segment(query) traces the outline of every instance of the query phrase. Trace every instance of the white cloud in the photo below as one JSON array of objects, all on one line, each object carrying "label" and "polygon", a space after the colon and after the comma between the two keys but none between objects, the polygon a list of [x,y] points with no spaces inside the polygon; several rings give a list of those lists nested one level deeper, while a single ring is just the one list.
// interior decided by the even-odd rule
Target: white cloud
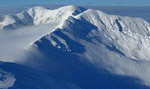
[{"label": "white cloud", "polygon": [[21,61],[19,60],[24,59],[21,57],[25,56],[26,50],[27,52],[28,47],[30,47],[32,43],[39,39],[41,37],[49,33],[55,26],[51,25],[40,25],[36,26],[32,26],[19,29],[11,31],[0,31],[0,61],[10,62],[14,62],[18,60]]}]

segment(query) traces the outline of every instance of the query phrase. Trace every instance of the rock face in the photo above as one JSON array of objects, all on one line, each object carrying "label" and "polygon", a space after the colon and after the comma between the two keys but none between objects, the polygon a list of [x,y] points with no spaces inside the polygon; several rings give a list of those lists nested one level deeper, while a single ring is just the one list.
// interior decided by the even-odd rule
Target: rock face
[{"label": "rock face", "polygon": [[44,58],[34,59],[28,60],[25,62],[31,66],[33,62],[38,65],[36,67],[49,74],[49,73],[72,83],[73,84],[78,86],[82,89],[98,89],[102,88],[107,89],[150,89],[144,86],[150,86],[150,82],[149,78],[150,68],[149,64],[150,58],[150,23],[149,23],[142,19],[138,18],[125,17],[113,15],[109,15],[101,11],[72,6],[67,6],[57,9],[53,10],[49,10],[42,7],[35,7],[23,12],[13,16],[5,16],[1,19],[0,28],[4,30],[14,29],[29,25],[33,25],[46,24],[50,25],[54,23],[57,25],[53,30],[32,43],[31,47],[36,48],[42,55],[43,53]]}]

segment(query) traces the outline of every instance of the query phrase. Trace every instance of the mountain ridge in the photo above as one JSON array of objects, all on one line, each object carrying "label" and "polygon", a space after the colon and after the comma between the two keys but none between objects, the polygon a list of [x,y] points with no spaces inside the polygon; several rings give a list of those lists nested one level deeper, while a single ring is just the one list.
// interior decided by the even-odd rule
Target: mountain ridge
[{"label": "mountain ridge", "polygon": [[[31,22],[30,26],[31,25],[37,26],[39,24],[46,24],[50,26],[52,23],[55,24],[54,28],[45,27],[44,29],[49,29],[46,35],[43,35],[39,38],[33,41],[30,46],[44,56],[43,58],[37,57],[40,55],[33,55],[29,53],[31,57],[26,60],[24,64],[28,64],[28,66],[38,65],[36,67],[46,72],[51,73],[65,80],[73,82],[73,84],[78,85],[83,87],[80,88],[86,89],[90,86],[91,89],[100,88],[98,81],[102,81],[98,75],[103,69],[108,71],[110,73],[115,75],[131,77],[137,79],[139,84],[146,86],[150,86],[149,74],[150,72],[149,66],[150,50],[150,23],[149,23],[142,19],[138,18],[125,17],[114,15],[110,15],[103,12],[97,10],[87,9],[83,9],[79,7],[70,6],[66,6],[58,9],[52,10],[48,10],[44,8],[40,7],[35,7],[28,10],[19,14],[19,19],[24,19],[23,21],[29,25],[28,23]],[[18,26],[16,22],[14,25],[15,20],[12,20],[7,24],[10,29],[12,23],[15,30]],[[95,84],[92,83],[92,79],[93,75],[95,79],[99,78]],[[85,84],[83,83],[87,80],[89,85]],[[8,22],[11,18],[8,15]],[[23,16],[28,17],[27,22],[25,17]],[[47,18],[52,17],[52,20]],[[38,13],[36,17],[35,13]],[[49,12],[54,12],[52,13],[46,13]],[[19,25],[21,23],[18,21]],[[86,77],[82,76],[86,75]]]},{"label": "mountain ridge", "polygon": [[5,16],[1,18],[0,23],[0,28],[3,29],[14,29],[18,28],[22,26],[26,26],[35,25],[41,24],[56,23],[56,24],[60,22],[62,22],[70,16],[72,15],[76,15],[85,10],[84,8],[74,6],[70,5],[71,6],[65,6],[58,9],[50,10],[43,7],[39,6],[34,7],[20,13],[15,15],[5,15]]},{"label": "mountain ridge", "polygon": [[[65,54],[69,54],[74,55],[79,57],[75,59],[86,63],[86,62],[96,67],[101,69],[103,67],[110,72],[115,74],[135,77],[139,79],[143,82],[144,85],[148,85],[149,87],[149,82],[146,78],[146,76],[148,76],[147,72],[150,71],[149,67],[143,71],[142,67],[146,68],[147,67],[149,63],[145,64],[146,61],[149,61],[150,45],[149,28],[150,24],[144,20],[139,18],[134,18],[117,16],[113,15],[108,15],[100,11],[92,10],[87,10],[75,16],[71,16],[56,28],[53,32],[48,34],[37,41],[32,45],[36,47],[37,47],[38,50],[47,56],[49,60],[63,60],[67,60],[68,56],[66,55],[65,57]],[[64,56],[58,57],[54,55],[54,59],[48,55],[55,54],[56,53],[52,53],[51,49],[54,49],[58,54],[60,50]],[[140,72],[142,71],[147,74],[145,76]],[[70,57],[70,59],[75,60],[73,56]],[[60,66],[56,64],[58,67]],[[63,57],[64,59],[61,58]],[[137,66],[140,65],[142,66]]]}]

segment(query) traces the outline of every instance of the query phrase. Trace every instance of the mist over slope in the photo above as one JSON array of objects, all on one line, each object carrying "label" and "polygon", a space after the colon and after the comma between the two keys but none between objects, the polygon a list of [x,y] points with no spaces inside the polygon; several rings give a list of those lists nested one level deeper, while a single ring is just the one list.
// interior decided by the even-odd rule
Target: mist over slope
[{"label": "mist over slope", "polygon": [[3,61],[12,62],[18,59],[20,59],[20,56],[24,56],[24,55],[32,43],[39,39],[43,36],[51,32],[61,23],[70,16],[72,15],[76,15],[74,13],[78,14],[79,13],[85,10],[84,8],[76,9],[80,7],[74,7],[70,6],[64,7],[57,9],[53,10],[49,10],[43,7],[37,6],[15,15],[6,15],[1,18],[0,27],[0,41],[2,42],[0,45],[0,49],[1,57],[0,55],[1,61]]},{"label": "mist over slope", "polygon": [[[17,73],[27,73],[30,77],[30,66],[35,73],[31,76],[36,75],[36,71],[34,69],[44,73],[36,76],[41,76],[46,74],[41,81],[38,79],[36,80],[40,82],[38,89],[43,89],[45,82],[47,85],[47,89],[53,84],[48,82],[44,80],[47,76],[53,75],[57,78],[67,81],[67,83],[63,81],[67,87],[76,86],[70,89],[80,88],[81,89],[101,89],[99,88],[108,89],[149,89],[150,83],[149,77],[150,69],[150,54],[150,23],[140,18],[136,18],[126,17],[115,15],[110,15],[100,11],[99,10],[85,9],[81,7],[72,6],[68,6],[62,7],[58,9],[53,10],[49,10],[43,7],[37,6],[16,15],[11,16],[7,16],[7,15],[2,18],[0,23],[1,33],[5,32],[9,32],[21,34],[24,37],[21,40],[15,38],[7,37],[11,39],[16,39],[16,43],[21,41],[20,49],[28,46],[27,50],[31,50],[32,51],[25,54],[24,58],[17,58],[16,63],[23,59],[27,59],[22,61],[22,65],[26,67],[22,67],[18,64],[7,64],[6,69],[2,67],[6,71],[7,67],[12,66],[17,66],[13,69],[21,68],[26,69],[21,72],[8,70],[14,74],[14,76],[21,76]],[[25,85],[22,89],[26,89],[28,85],[26,82]],[[19,88],[19,81],[15,87]],[[37,26],[41,27],[41,29],[36,29]],[[25,75],[24,77],[28,80],[28,76]],[[27,26],[34,26],[31,28],[25,27]],[[32,85],[27,88],[32,89]],[[56,86],[51,89],[57,89]],[[6,60],[0,59],[0,60],[4,61]],[[27,65],[29,68],[26,68]],[[1,46],[2,48],[5,46]],[[68,81],[70,85],[68,85]],[[36,34],[38,35],[31,35]],[[43,27],[40,26],[43,25]],[[15,47],[18,48],[18,46]],[[2,57],[5,58],[5,56]]]}]

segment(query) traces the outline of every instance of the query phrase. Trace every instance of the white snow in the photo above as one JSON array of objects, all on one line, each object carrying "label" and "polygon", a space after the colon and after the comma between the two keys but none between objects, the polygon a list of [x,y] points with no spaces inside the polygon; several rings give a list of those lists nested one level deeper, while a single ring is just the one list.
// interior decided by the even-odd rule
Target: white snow
[{"label": "white snow", "polygon": [[[43,36],[47,34],[52,32],[57,26],[65,21],[68,17],[73,15],[74,14],[81,12],[80,8],[73,6],[67,6],[63,7],[53,10],[49,10],[43,7],[38,6],[22,12],[16,15],[11,16],[5,15],[2,19],[1,17],[0,28],[1,28],[0,33],[0,61],[14,62],[15,61],[18,59],[23,59],[19,57],[23,57],[21,56],[25,54],[26,49],[30,48],[30,47],[35,41],[39,39]],[[78,12],[75,12],[76,11]],[[10,31],[7,31],[8,30]]]},{"label": "white snow", "polygon": [[53,31],[53,28],[54,30],[56,26],[55,24],[51,24],[49,25],[43,25],[33,26],[29,26],[22,28],[16,29],[18,30],[8,31],[0,31],[0,61],[10,62],[14,62],[14,61],[23,59],[24,58],[20,58],[24,56],[26,52],[35,41],[39,39],[43,36]]},{"label": "white snow", "polygon": [[80,12],[83,12],[81,11],[83,10],[78,7],[73,6],[69,5],[71,6],[65,6],[54,10],[50,10],[40,6],[37,6],[22,12],[18,14],[12,16],[8,16],[6,15],[2,18],[1,19],[0,26],[0,30],[2,30],[6,29],[6,30],[10,29],[14,29],[25,26],[30,25],[46,24],[55,23],[59,24],[66,20],[69,16],[75,15]]},{"label": "white snow", "polygon": [[1,69],[0,70],[0,89],[7,89],[11,87],[13,87],[13,85],[14,85],[16,80],[13,74],[12,74]]},{"label": "white snow", "polygon": [[[0,33],[0,47],[0,61],[13,61],[19,58],[12,58],[14,57],[18,57],[18,53],[22,53],[22,51],[14,51],[14,50],[27,48],[27,47],[32,45],[38,48],[38,44],[35,42],[42,42],[41,38],[46,39],[57,49],[66,51],[75,54],[81,58],[86,58],[84,61],[89,62],[93,65],[99,68],[103,67],[112,73],[122,75],[135,77],[141,80],[143,84],[150,86],[150,75],[149,77],[150,69],[150,63],[149,65],[150,57],[150,30],[149,32],[150,27],[150,23],[149,23],[142,19],[138,18],[125,17],[114,15],[109,15],[103,12],[96,10],[89,9],[85,11],[77,7],[71,6],[68,6],[53,10],[49,10],[45,8],[41,7],[35,7],[21,13],[15,15],[15,18],[9,17],[2,19],[0,23],[0,27],[2,30]],[[76,52],[70,48],[76,46],[75,44],[70,44],[69,41],[74,41],[83,46],[85,50],[84,52]],[[14,30],[10,32],[4,31],[4,27],[12,28],[17,29],[15,28],[21,27],[17,30]],[[57,33],[57,31],[61,32],[61,33],[70,39],[67,39],[61,35]],[[28,26],[30,25],[34,25],[33,27],[29,27],[21,28],[23,26]],[[11,55],[7,59],[7,55]],[[23,22],[18,24],[18,21]],[[79,50],[83,48],[78,47]],[[45,25],[38,25],[43,24]]]},{"label": "white snow", "polygon": [[[66,50],[71,50],[71,52],[77,55],[81,58],[84,58],[91,63],[95,66],[99,68],[103,67],[112,73],[118,74],[120,75],[131,76],[139,79],[143,82],[140,82],[145,85],[150,86],[149,76],[150,70],[149,62],[150,60],[150,35],[148,31],[150,24],[142,19],[138,18],[125,17],[113,15],[109,15],[100,11],[90,9],[83,12],[78,15],[70,17],[63,23],[61,23],[58,27],[59,29],[49,34],[49,35],[42,37],[49,40],[50,40],[51,44],[55,46],[61,50],[65,50],[58,44],[60,43],[65,45]],[[69,48],[75,44],[69,44],[70,40],[74,40],[75,41],[84,46],[85,50],[85,52],[81,53],[76,53]],[[56,33],[60,29],[59,33],[60,32],[71,39],[69,40],[65,39],[60,35]],[[55,35],[56,40],[52,39]],[[91,26],[87,24],[85,24],[90,22]],[[77,48],[80,49],[82,48]]]}]

